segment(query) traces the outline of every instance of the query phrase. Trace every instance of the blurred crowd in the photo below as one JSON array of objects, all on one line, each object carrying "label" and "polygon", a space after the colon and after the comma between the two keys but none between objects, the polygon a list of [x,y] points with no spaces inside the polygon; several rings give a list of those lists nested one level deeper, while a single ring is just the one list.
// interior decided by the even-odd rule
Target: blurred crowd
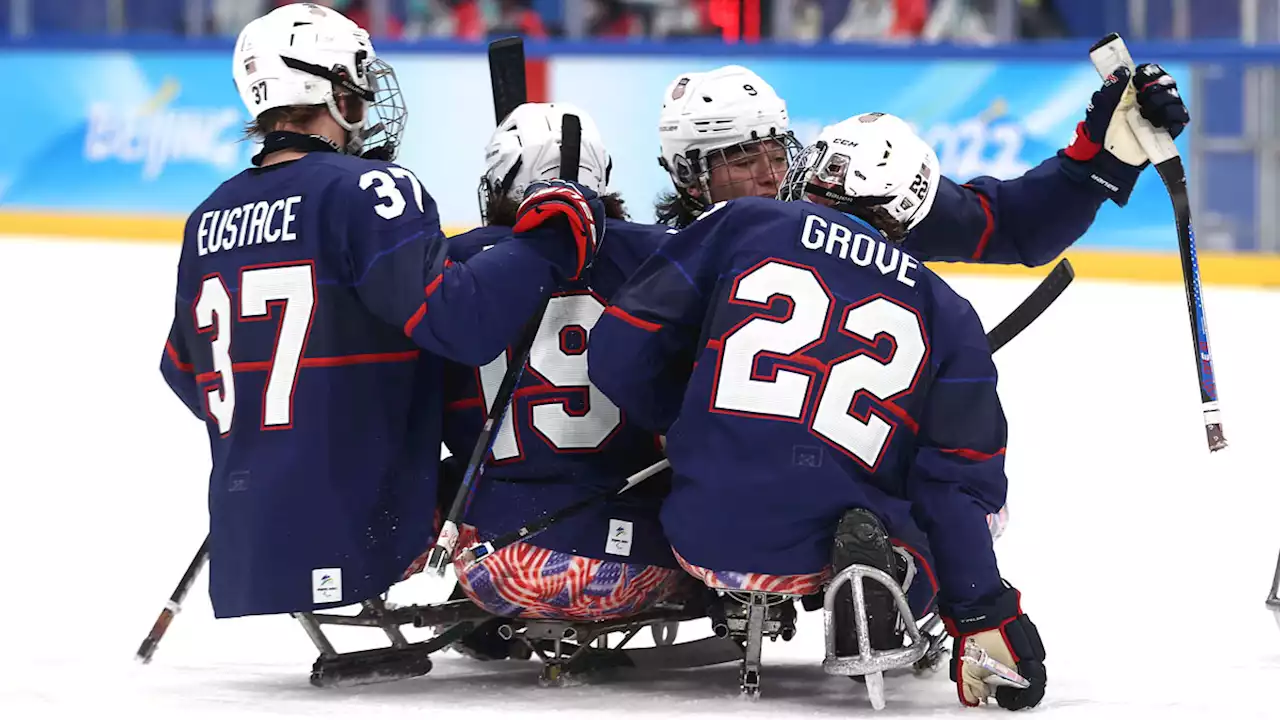
[{"label": "blurred crowd", "polygon": [[[866,41],[992,43],[1067,37],[1094,39],[1116,29],[1136,37],[1190,40],[1214,38],[1241,39],[1249,16],[1258,41],[1280,41],[1280,0],[951,0],[317,0],[347,14],[379,38],[414,40],[420,38],[474,41],[517,33],[529,38],[612,39],[718,38],[726,41],[783,40],[809,43]],[[251,20],[276,6],[300,0],[0,0],[0,35],[93,34],[234,35]],[[1244,12],[1245,5],[1258,10],[1252,16]]]},{"label": "blurred crowd", "polygon": [[[911,39],[993,42],[1001,39],[1063,37],[1070,33],[1050,0],[750,0],[713,0],[388,0],[318,0],[341,11],[375,34],[394,39],[435,38],[478,40],[498,34],[521,34],[530,38],[561,37],[628,38],[709,37],[733,39],[752,36],[810,41],[828,40],[842,42],[876,39]],[[214,33],[233,34],[263,11],[295,0],[212,0],[209,22]]]}]

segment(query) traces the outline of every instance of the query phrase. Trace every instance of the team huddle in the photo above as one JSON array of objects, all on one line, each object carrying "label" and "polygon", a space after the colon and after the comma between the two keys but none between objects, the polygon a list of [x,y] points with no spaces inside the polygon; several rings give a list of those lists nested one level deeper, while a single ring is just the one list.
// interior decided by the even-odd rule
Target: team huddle
[{"label": "team huddle", "polygon": [[[1084,235],[1106,199],[1123,206],[1146,161],[1120,114],[1135,102],[1145,118],[1177,135],[1189,119],[1172,78],[1157,65],[1117,69],[1093,95],[1072,143],[1019,178],[956,183],[942,175],[935,152],[902,118],[870,111],[829,126],[804,147],[791,131],[785,103],[764,79],[740,65],[682,74],[665,89],[658,124],[661,162],[673,185],[655,208],[658,224],[633,222],[612,183],[617,169],[588,111],[563,103],[525,103],[501,120],[486,149],[480,188],[482,227],[448,239],[442,232],[434,200],[412,171],[393,163],[406,112],[393,69],[377,57],[366,33],[333,9],[294,3],[249,23],[237,40],[232,72],[261,148],[251,167],[221,185],[188,219],[178,273],[175,314],[161,366],[166,382],[208,429],[213,458],[210,486],[210,592],[217,617],[303,612],[366,601],[419,569],[500,389],[522,329],[546,300],[546,311],[462,522],[460,548],[492,540],[577,502],[586,508],[480,560],[455,558],[459,586],[471,601],[495,616],[587,620],[624,618],[708,589],[813,597],[851,565],[869,566],[893,578],[893,586],[868,585],[863,602],[872,649],[901,647],[904,625],[939,617],[955,644],[951,674],[963,705],[994,698],[1008,710],[1036,706],[1046,691],[1045,650],[1015,588],[999,571],[993,544],[1004,519],[1006,429],[991,351],[974,308],[926,266],[932,260],[1043,265]],[[836,604],[836,652],[859,651],[854,592],[844,588]],[[562,180],[561,127],[566,114],[582,124],[575,181]],[[970,644],[1023,678],[1021,685],[994,685],[990,667],[959,661]],[[666,459],[671,468],[619,494],[627,479]]]}]

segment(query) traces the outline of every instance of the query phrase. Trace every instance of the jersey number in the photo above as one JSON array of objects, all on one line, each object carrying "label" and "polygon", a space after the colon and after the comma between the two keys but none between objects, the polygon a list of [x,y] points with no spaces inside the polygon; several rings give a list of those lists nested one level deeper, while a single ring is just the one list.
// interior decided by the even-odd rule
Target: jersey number
[{"label": "jersey number", "polygon": [[376,195],[388,203],[376,205],[374,209],[381,218],[390,220],[402,215],[407,206],[404,196],[397,186],[393,177],[409,180],[419,214],[424,211],[422,186],[414,174],[406,169],[390,165],[386,170],[369,170],[360,177],[359,186],[363,191],[373,187]]},{"label": "jersey number", "polygon": [[[591,294],[572,294],[554,297],[550,301],[531,349],[527,368],[555,388],[585,394],[585,412],[571,413],[565,397],[531,401],[530,424],[533,430],[556,451],[591,451],[601,446],[621,425],[621,410],[589,382],[586,347],[587,337],[604,310],[604,305]],[[521,449],[513,408],[509,410],[496,434],[491,456],[498,461],[520,457]],[[486,408],[491,407],[508,366],[508,359],[506,353],[479,369],[480,384]],[[572,344],[563,341],[568,333],[580,334],[580,339]]]},{"label": "jersey number", "polygon": [[[315,299],[314,272],[311,263],[242,268],[240,278],[240,298],[239,321],[270,320],[272,305],[283,305],[272,358],[263,368],[269,373],[263,396],[262,429],[286,429],[292,426],[292,403],[298,370],[312,321]],[[213,370],[220,384],[206,393],[208,413],[217,424],[220,436],[231,432],[236,400],[233,365],[230,353],[232,341],[232,299],[220,275],[204,278],[194,309],[198,332],[210,335]]]},{"label": "jersey number", "polygon": [[[913,388],[928,351],[923,325],[917,313],[880,295],[848,307],[839,321],[838,332],[874,345],[881,336],[889,336],[894,348],[888,361],[881,361],[860,350],[824,366],[799,355],[823,342],[831,330],[833,297],[812,269],[770,261],[739,277],[731,293],[731,302],[765,308],[778,296],[791,300],[791,313],[783,320],[754,316],[723,337],[711,410],[804,423],[814,380],[819,379],[818,402],[808,423],[811,432],[873,470],[878,464],[894,430],[894,416],[882,408],[874,408],[863,419],[853,414],[852,407],[863,392],[884,403]],[[755,367],[765,357],[812,363],[814,370],[802,371],[776,367],[770,377],[763,377]]]}]

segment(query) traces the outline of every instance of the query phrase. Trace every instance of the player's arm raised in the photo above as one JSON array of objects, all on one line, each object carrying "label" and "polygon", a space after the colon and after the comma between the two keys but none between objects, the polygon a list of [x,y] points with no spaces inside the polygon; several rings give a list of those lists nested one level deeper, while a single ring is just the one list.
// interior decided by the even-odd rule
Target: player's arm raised
[{"label": "player's arm raised", "polygon": [[673,234],[649,257],[622,287],[590,333],[588,365],[591,382],[625,412],[632,421],[653,432],[664,434],[678,415],[697,350],[701,328],[717,275],[714,265],[716,240],[732,213],[721,204],[709,209],[686,230]]},{"label": "player's arm raised", "polygon": [[[1190,119],[1173,78],[1156,64],[1137,67],[1137,78],[1132,81],[1127,70],[1120,68],[1094,95],[1070,145],[1018,178],[1003,181],[984,175],[961,185],[942,177],[932,212],[909,234],[905,246],[922,259],[1011,264],[1042,265],[1054,260],[1089,229],[1103,203],[1109,198],[1124,207],[1146,161],[1122,115],[1135,96],[1142,114],[1159,127],[1167,128],[1176,138]],[[1131,83],[1135,93],[1124,94]]]},{"label": "player's arm raised", "polygon": [[562,233],[522,234],[475,255],[462,263],[448,259],[448,241],[440,227],[436,205],[411,172],[393,165],[372,168],[360,176],[358,187],[344,189],[342,196],[351,225],[349,255],[356,289],[366,306],[383,320],[401,327],[418,345],[434,353],[468,365],[482,365],[491,361],[514,341],[543,298],[564,280],[580,273],[583,264],[578,239]]},{"label": "player's arm raised", "polygon": [[991,691],[985,680],[991,673],[962,662],[967,640],[972,638],[989,656],[1022,674],[1032,684],[1027,688],[1000,687],[995,693],[998,704],[1011,710],[1032,707],[1042,699],[1045,686],[1044,649],[1035,626],[1021,610],[1019,593],[1001,579],[986,516],[1004,507],[1007,487],[1004,465],[1007,425],[996,389],[996,369],[980,323],[970,304],[942,286],[932,342],[933,361],[938,370],[921,415],[917,456],[908,476],[907,492],[915,519],[928,536],[935,558],[941,613],[956,643],[951,670],[961,703],[968,706],[979,704]]}]

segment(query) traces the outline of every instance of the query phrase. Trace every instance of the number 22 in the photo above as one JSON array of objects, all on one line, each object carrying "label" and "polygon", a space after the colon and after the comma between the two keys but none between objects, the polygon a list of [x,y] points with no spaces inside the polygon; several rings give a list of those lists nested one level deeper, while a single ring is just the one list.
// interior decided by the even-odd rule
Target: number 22
[{"label": "number 22", "polygon": [[754,316],[723,336],[710,410],[804,423],[814,376],[821,377],[818,401],[809,423],[810,431],[873,470],[879,463],[895,427],[883,410],[873,408],[864,421],[851,413],[857,397],[864,392],[883,403],[913,388],[929,351],[919,314],[880,295],[849,306],[838,324],[838,332],[874,344],[880,335],[889,335],[895,346],[888,361],[881,361],[859,350],[816,371],[804,372],[777,367],[770,379],[761,378],[755,369],[762,356],[788,360],[823,342],[830,330],[833,297],[813,269],[770,260],[738,277],[730,294],[730,302],[766,308],[775,296],[791,299],[791,313],[783,320]]}]

